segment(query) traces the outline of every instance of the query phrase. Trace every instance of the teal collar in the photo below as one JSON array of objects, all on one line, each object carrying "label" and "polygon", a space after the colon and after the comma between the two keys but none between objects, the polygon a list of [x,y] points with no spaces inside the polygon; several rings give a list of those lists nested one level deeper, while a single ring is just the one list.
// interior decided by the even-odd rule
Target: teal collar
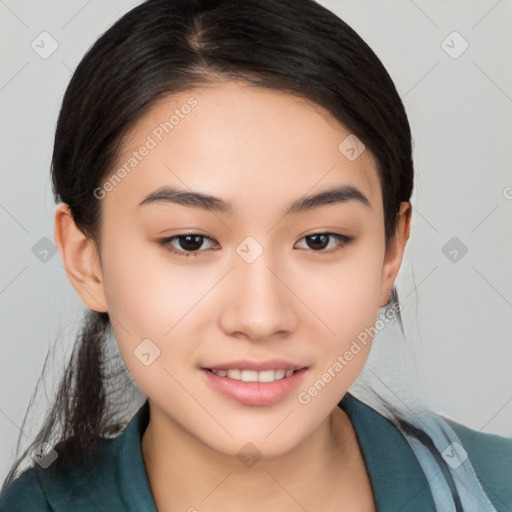
[{"label": "teal collar", "polygon": [[424,512],[435,512],[436,508],[429,483],[414,453],[405,439],[399,431],[389,420],[348,392],[338,404],[347,414],[352,423],[362,451],[370,478],[378,511],[420,510]]}]

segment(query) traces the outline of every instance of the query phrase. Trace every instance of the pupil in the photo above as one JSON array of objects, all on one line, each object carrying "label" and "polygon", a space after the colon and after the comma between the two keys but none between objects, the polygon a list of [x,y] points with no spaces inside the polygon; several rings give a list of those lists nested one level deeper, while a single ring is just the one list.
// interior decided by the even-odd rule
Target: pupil
[{"label": "pupil", "polygon": [[[183,249],[191,251],[194,251],[200,248],[202,236],[191,235],[187,235],[187,236],[180,237],[180,244]],[[183,239],[185,239],[185,243],[183,243]],[[199,242],[199,246],[197,246],[198,241]],[[194,240],[190,242],[191,238],[192,239]]]},{"label": "pupil", "polygon": [[[313,242],[313,244],[312,248],[310,244],[309,244],[311,248],[315,249],[322,249],[326,247],[327,245],[327,241],[328,235],[320,234],[318,235],[312,235],[308,238]],[[315,242],[319,240],[321,239],[320,247],[319,248],[318,243],[315,247]]]}]

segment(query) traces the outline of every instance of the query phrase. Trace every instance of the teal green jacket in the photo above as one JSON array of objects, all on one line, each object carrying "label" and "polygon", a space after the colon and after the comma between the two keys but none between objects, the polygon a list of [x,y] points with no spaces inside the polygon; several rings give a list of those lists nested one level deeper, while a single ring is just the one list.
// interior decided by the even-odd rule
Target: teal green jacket
[{"label": "teal green jacket", "polygon": [[[149,420],[142,406],[118,437],[107,442],[94,460],[88,465],[76,465],[59,472],[54,471],[52,465],[45,469],[37,465],[26,470],[0,493],[0,512],[156,512],[143,461],[140,440]],[[398,429],[386,418],[348,392],[338,405],[348,414],[354,427],[365,461],[379,512],[434,512],[436,509],[431,487],[414,452]],[[512,512],[512,439],[488,433],[480,433],[455,422],[447,420],[464,447],[480,484],[497,512]]]}]

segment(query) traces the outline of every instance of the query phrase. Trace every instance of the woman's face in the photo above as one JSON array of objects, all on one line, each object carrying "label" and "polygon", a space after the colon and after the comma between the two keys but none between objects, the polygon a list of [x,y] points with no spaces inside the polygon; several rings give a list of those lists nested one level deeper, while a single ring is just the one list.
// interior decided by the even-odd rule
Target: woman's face
[{"label": "woman's face", "polygon": [[[370,329],[374,326],[379,308],[386,304],[401,258],[401,251],[386,258],[381,190],[373,156],[347,139],[350,133],[318,107],[285,93],[226,82],[168,97],[142,118],[131,132],[108,183],[96,191],[102,210],[100,293],[96,291],[94,304],[83,294],[93,310],[102,302],[108,311],[124,362],[136,383],[149,396],[156,419],[223,453],[234,455],[249,441],[263,454],[276,455],[290,450],[323,424],[363,368],[371,346]],[[308,198],[333,189],[341,191],[311,202]],[[301,370],[284,379],[282,370]],[[244,382],[256,379],[275,382]],[[331,233],[341,236],[315,236]]]}]

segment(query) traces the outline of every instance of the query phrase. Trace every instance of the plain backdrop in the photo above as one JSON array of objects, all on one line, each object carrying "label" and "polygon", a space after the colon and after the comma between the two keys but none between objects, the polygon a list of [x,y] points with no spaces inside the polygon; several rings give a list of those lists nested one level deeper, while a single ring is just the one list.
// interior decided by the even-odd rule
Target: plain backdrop
[{"label": "plain backdrop", "polygon": [[[345,20],[374,50],[388,70],[406,107],[413,134],[416,172],[411,236],[397,282],[406,336],[393,326],[378,333],[365,373],[383,395],[403,397],[413,394],[437,412],[480,431],[512,436],[512,168],[511,163],[512,121],[512,2],[508,0],[449,1],[441,0],[324,0],[320,2]],[[74,339],[84,307],[67,279],[53,239],[54,205],[49,172],[55,126],[63,94],[75,67],[97,37],[136,3],[125,0],[0,0],[1,73],[0,77],[1,151],[0,223],[1,227],[0,296],[1,346],[0,369],[0,476],[3,480],[12,459],[20,426],[48,350],[59,336],[59,348],[44,392],[52,399],[52,376],[57,377]],[[34,431],[26,429],[22,441],[27,444]]]}]

